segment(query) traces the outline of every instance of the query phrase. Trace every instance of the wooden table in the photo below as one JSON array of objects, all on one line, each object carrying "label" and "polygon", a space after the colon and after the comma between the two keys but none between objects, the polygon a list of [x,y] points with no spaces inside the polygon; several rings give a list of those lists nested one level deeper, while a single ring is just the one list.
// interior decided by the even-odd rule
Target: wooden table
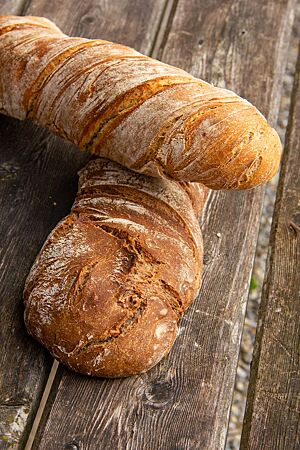
[{"label": "wooden table", "polygon": [[[22,292],[26,276],[45,238],[58,221],[68,213],[77,189],[77,172],[90,158],[67,143],[28,123],[22,123],[2,116],[0,122],[0,144],[1,284],[0,449],[24,448],[36,416],[41,418],[32,448],[44,450],[75,449],[178,450],[189,449],[218,450],[224,447],[251,273],[263,198],[263,189],[245,192],[213,192],[201,220],[205,239],[205,269],[201,293],[181,322],[181,333],[170,355],[156,367],[145,374],[121,380],[92,379],[74,374],[59,365],[52,386],[48,379],[57,367],[48,353],[27,335],[23,322]],[[0,13],[43,15],[53,20],[68,34],[119,41],[164,61],[178,66],[212,83],[232,89],[252,102],[275,124],[278,111],[290,32],[296,0],[88,0],[83,1],[59,0],[0,0]],[[300,297],[299,293],[300,225],[300,184],[299,180],[300,154],[300,94],[298,65],[287,141],[275,212],[267,277],[265,282],[241,449],[300,450]]]}]

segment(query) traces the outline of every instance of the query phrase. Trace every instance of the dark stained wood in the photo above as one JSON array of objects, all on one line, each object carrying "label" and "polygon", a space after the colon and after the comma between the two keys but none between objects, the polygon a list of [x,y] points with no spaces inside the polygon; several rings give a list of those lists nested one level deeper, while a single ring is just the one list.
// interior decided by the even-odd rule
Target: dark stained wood
[{"label": "dark stained wood", "polygon": [[[25,279],[35,258],[44,240],[59,220],[69,212],[77,190],[77,172],[88,160],[89,156],[80,152],[69,144],[30,124],[0,116],[0,214],[1,218],[0,231],[1,270],[0,275],[0,340],[1,344],[0,363],[0,448],[23,448],[42,394],[53,359],[47,352],[27,335],[23,320],[22,292]],[[47,16],[53,19],[67,32],[122,41],[148,53],[154,42],[164,8],[164,2],[157,0],[147,5],[140,5],[139,0],[119,1],[112,2],[90,0],[76,3],[76,9],[73,1],[34,1],[27,13]],[[6,13],[18,13],[17,2],[1,2],[1,12]]]},{"label": "dark stained wood", "polygon": [[295,79],[293,103],[291,109],[282,172],[280,178],[272,231],[270,256],[259,315],[258,328],[248,396],[248,401],[241,448],[246,450],[300,450],[300,444],[300,171],[300,56],[299,54],[298,71]]},{"label": "dark stained wood", "polygon": [[[218,450],[224,447],[249,282],[256,242],[263,191],[259,189],[251,192],[217,193],[211,196],[203,218],[205,241],[205,270],[201,294],[181,323],[181,333],[169,357],[148,373],[123,380],[97,380],[79,376],[60,367],[57,377],[57,390],[53,391],[34,446],[41,450],[58,448],[73,449],[157,449],[180,450],[185,449]],[[274,122],[277,115],[284,67],[294,1],[226,0],[221,2],[212,0],[179,0],[168,8],[171,19],[165,20],[166,32],[160,34],[161,48],[154,47],[163,60],[180,66],[203,78],[231,88],[250,99]],[[62,14],[57,6],[56,15]]]}]

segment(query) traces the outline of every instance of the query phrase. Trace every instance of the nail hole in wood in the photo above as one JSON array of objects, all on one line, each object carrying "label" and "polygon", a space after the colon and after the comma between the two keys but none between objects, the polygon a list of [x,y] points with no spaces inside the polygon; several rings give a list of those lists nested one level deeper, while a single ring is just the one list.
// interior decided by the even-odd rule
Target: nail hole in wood
[{"label": "nail hole in wood", "polygon": [[202,46],[204,42],[204,40],[203,39],[199,39],[198,44],[200,46]]}]

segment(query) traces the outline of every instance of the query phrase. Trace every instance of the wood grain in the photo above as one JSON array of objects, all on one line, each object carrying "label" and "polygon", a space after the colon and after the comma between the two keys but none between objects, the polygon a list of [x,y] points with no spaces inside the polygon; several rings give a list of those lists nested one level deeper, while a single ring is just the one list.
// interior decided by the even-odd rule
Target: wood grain
[{"label": "wood grain", "polygon": [[[171,354],[157,367],[143,375],[123,380],[105,380],[87,379],[60,368],[58,376],[58,388],[52,395],[34,446],[39,449],[59,448],[72,449],[194,449],[217,450],[224,446],[249,282],[255,248],[263,191],[259,189],[253,192],[216,193],[210,197],[203,220],[206,253],[205,258],[206,267],[201,294],[181,323],[181,333]],[[228,0],[224,2],[179,0],[170,10],[172,19],[166,22],[166,31],[160,38],[160,48],[156,45],[158,53],[164,61],[180,66],[196,75],[230,88],[247,97],[274,122],[277,116],[287,45],[291,24],[291,13],[295,3],[288,0],[279,2],[267,1]]]},{"label": "wood grain", "polygon": [[[33,128],[24,124],[19,125],[14,121],[0,116],[0,214],[1,218],[0,233],[0,259],[1,263],[0,280],[0,340],[1,344],[0,363],[0,448],[4,450],[8,448],[12,449],[24,446],[29,430],[30,424],[37,408],[44,384],[46,382],[52,359],[29,338],[24,327],[22,301],[23,284],[36,252],[35,246],[41,244],[45,236],[40,225],[43,221],[51,227],[55,222],[55,213],[52,219],[53,208],[49,207],[47,188],[45,194],[46,203],[41,205],[38,195],[34,192],[35,184],[30,186],[30,181],[34,175],[38,177],[39,167],[32,172],[28,170],[30,165],[44,143],[41,138],[35,143],[32,134]],[[0,14],[21,14],[25,1],[18,1],[2,0],[0,4]],[[31,153],[32,143],[37,151]],[[36,217],[36,222],[32,221],[32,217]]]},{"label": "wood grain", "polygon": [[5,14],[10,14],[21,15],[25,6],[27,2],[26,0],[0,0],[0,14],[4,15]]},{"label": "wood grain", "polygon": [[282,172],[280,178],[272,229],[271,248],[258,323],[258,327],[249,390],[245,421],[241,448],[249,450],[300,450],[300,259],[300,176],[299,172],[300,162],[300,55],[295,81],[293,99],[290,115]]},{"label": "wood grain", "polygon": [[106,0],[98,0],[78,1],[74,9],[74,0],[65,0],[62,2],[55,0],[50,2],[45,0],[32,0],[30,6],[26,12],[26,15],[42,15],[54,21],[66,34],[79,36],[83,36],[89,38],[100,38],[122,43],[129,46],[133,46],[137,50],[149,55],[156,38],[167,0],[160,1],[154,0],[143,2],[136,0],[116,0],[112,1]]},{"label": "wood grain", "polygon": [[[77,191],[77,172],[88,160],[89,156],[80,152],[69,144],[32,125],[0,116],[0,212],[1,216],[0,235],[1,240],[0,305],[0,333],[2,349],[0,356],[0,448],[23,448],[51,366],[52,358],[34,341],[27,335],[23,320],[22,293],[25,279],[36,256],[48,234],[60,219],[68,213]],[[70,1],[58,2],[34,1],[27,13],[47,16],[53,19],[67,32],[124,41],[127,45],[133,45],[137,35],[136,47],[146,53],[153,44],[165,4],[158,0],[141,8],[138,0],[112,2],[91,0],[80,2],[74,9],[74,2]],[[2,13],[19,13],[15,8],[17,2],[1,2]]]}]

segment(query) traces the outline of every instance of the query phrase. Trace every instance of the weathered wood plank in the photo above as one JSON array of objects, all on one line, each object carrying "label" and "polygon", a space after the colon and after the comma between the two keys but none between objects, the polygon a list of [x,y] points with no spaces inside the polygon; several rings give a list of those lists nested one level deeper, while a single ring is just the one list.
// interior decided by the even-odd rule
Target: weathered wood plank
[{"label": "weathered wood plank", "polygon": [[32,0],[30,6],[26,12],[27,15],[43,15],[53,20],[67,34],[92,38],[99,38],[111,40],[135,47],[139,51],[148,54],[153,46],[167,0],[160,1],[156,0],[149,2],[141,2],[137,0],[116,0],[112,1],[104,0],[91,0],[78,2],[74,8],[74,1],[70,0],[64,0],[64,2],[60,2],[56,0],[50,2],[45,0]]},{"label": "weathered wood plank", "polygon": [[[1,270],[0,275],[0,340],[1,344],[0,363],[0,448],[17,448],[27,430],[26,423],[31,420],[35,410],[53,360],[33,342],[26,333],[23,320],[22,293],[24,281],[36,253],[36,247],[42,243],[47,233],[44,223],[50,227],[55,224],[59,216],[60,205],[57,212],[50,196],[57,193],[50,193],[47,187],[46,177],[41,177],[41,184],[37,183],[31,184],[32,178],[39,176],[41,165],[45,163],[47,156],[41,156],[39,166],[32,163],[46,142],[36,136],[33,129],[23,125],[16,127],[16,122],[0,118],[0,196],[1,200],[0,207],[1,224],[0,235],[1,246],[0,251]],[[17,129],[20,138],[15,138]],[[33,145],[36,152],[30,152]],[[40,196],[39,191],[45,191]]]},{"label": "weathered wood plank", "polygon": [[[38,348],[27,335],[24,329],[23,311],[20,305],[22,298],[22,288],[25,277],[31,265],[30,254],[33,243],[27,238],[31,235],[30,210],[25,218],[19,208],[24,198],[24,191],[23,186],[27,176],[23,176],[22,163],[26,163],[26,153],[15,159],[16,148],[14,138],[15,129],[9,126],[7,121],[1,115],[0,124],[0,133],[1,137],[0,146],[0,215],[1,219],[0,236],[0,263],[1,267],[0,278],[0,340],[1,344],[0,363],[0,449],[12,449],[24,444],[28,431],[26,424],[31,421],[37,407],[42,387],[46,380],[51,363],[51,358]],[[25,0],[0,0],[0,14],[21,14],[25,3]],[[22,134],[22,127],[17,131]],[[26,144],[31,148],[31,141]],[[19,187],[15,186],[17,178]],[[25,135],[23,144],[27,142]],[[40,209],[37,204],[35,210]],[[22,144],[20,141],[19,150]]]},{"label": "weathered wood plank", "polygon": [[22,12],[26,2],[26,0],[0,0],[0,15],[9,14],[13,14],[18,15],[22,14]]},{"label": "weathered wood plank", "polygon": [[242,449],[263,450],[299,450],[300,446],[300,175],[299,171],[300,163],[300,56],[299,54],[298,70],[295,80],[293,101],[291,109],[282,169],[280,178],[272,229],[271,248],[267,272],[259,315],[258,328],[248,396],[248,400],[242,442]]},{"label": "weathered wood plank", "polygon": [[[58,375],[58,391],[53,393],[35,444],[40,450],[52,448],[81,449],[194,449],[217,450],[224,446],[249,280],[255,248],[263,190],[259,189],[254,192],[216,193],[210,199],[203,219],[206,267],[201,295],[181,323],[182,331],[171,354],[157,367],[143,375],[123,380],[90,380],[60,368]],[[277,114],[289,32],[294,1],[284,0],[280,2],[267,1],[227,0],[222,2],[195,0],[178,0],[177,9],[170,9],[174,20],[167,23],[167,33],[162,37],[160,54],[163,60],[182,67],[203,78],[234,89],[251,100],[274,122]]]},{"label": "weathered wood plank", "polygon": [[[53,359],[27,335],[23,320],[22,292],[25,279],[36,255],[49,232],[63,216],[68,213],[77,191],[77,172],[89,158],[67,143],[28,123],[22,123],[0,116],[0,209],[1,223],[0,227],[1,251],[0,293],[1,297],[0,310],[0,332],[2,347],[0,357],[0,449],[22,447],[27,436],[43,390]],[[147,53],[153,44],[164,7],[164,2],[157,0],[151,4],[143,5],[137,0],[107,2],[103,1],[89,0],[76,5],[71,1],[58,2],[36,1],[27,12],[31,14],[45,15],[54,19],[66,32],[122,40]],[[5,13],[15,13],[19,11],[9,8],[10,2],[6,2]]]}]

